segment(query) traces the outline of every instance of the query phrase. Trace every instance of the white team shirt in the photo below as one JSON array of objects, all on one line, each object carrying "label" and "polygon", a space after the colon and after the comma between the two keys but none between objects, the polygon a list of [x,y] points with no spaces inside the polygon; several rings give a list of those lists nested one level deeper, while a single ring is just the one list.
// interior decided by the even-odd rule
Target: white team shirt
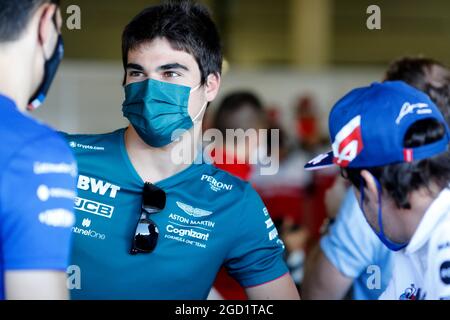
[{"label": "white team shirt", "polygon": [[450,189],[448,188],[443,190],[427,210],[411,240],[406,248],[394,254],[394,266],[392,274],[392,278],[385,292],[381,295],[379,299],[388,300],[420,300],[424,299],[431,300],[450,299]]}]

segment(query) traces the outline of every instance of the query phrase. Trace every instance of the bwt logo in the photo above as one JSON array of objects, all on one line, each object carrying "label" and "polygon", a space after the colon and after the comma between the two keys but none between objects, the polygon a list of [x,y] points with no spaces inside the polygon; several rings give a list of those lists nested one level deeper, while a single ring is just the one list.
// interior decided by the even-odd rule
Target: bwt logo
[{"label": "bwt logo", "polygon": [[112,183],[101,181],[103,180],[98,180],[94,178],[82,175],[79,175],[77,187],[78,189],[88,191],[89,189],[92,193],[104,196],[109,190],[109,198],[116,198],[117,194],[120,189],[120,187],[116,185],[110,184]]},{"label": "bwt logo", "polygon": [[[75,197],[75,203],[74,207],[75,209],[90,213],[108,218],[112,218],[111,217],[114,211],[114,207],[104,204],[87,199],[77,197],[76,199]],[[83,223],[88,223],[88,221],[83,221]]]}]

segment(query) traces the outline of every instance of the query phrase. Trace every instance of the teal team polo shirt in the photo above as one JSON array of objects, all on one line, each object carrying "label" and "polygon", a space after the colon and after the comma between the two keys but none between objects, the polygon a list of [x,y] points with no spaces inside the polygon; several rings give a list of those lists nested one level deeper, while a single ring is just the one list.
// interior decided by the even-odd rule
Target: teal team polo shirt
[{"label": "teal team polo shirt", "polygon": [[65,135],[77,159],[79,168],[78,186],[78,196],[75,202],[76,223],[72,230],[74,238],[71,264],[79,267],[81,277],[77,288],[71,290],[72,299],[206,299],[218,271],[223,264],[232,276],[244,287],[256,286],[273,280],[289,272],[283,260],[283,244],[278,237],[276,229],[261,199],[249,184],[208,164],[193,164],[177,174],[155,184],[166,192],[167,198],[165,210],[149,217],[157,224],[160,233],[156,248],[152,253],[133,255],[129,253],[140,214],[144,181],[140,178],[129,160],[124,141],[124,128],[108,134],[92,135]]}]

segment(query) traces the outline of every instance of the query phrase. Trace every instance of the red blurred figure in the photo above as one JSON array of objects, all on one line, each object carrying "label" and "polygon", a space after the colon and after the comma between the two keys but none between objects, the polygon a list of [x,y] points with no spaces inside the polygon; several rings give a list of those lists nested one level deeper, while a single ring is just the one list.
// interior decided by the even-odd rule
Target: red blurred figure
[{"label": "red blurred figure", "polygon": [[[227,129],[241,129],[245,130],[252,129],[258,130],[266,127],[266,116],[262,104],[256,95],[250,92],[243,91],[230,94],[224,98],[215,114],[211,127],[220,130],[225,139]],[[257,148],[257,142],[249,141],[245,142],[244,145],[226,145],[226,140],[222,142],[222,147],[217,147],[211,152],[211,157],[216,167],[226,171],[233,175],[245,180],[249,180],[253,172],[253,168],[250,159]],[[213,286],[223,298],[227,300],[246,300],[247,298],[245,291],[236,280],[229,276],[225,268],[222,268],[219,273]]]},{"label": "red blurred figure", "polygon": [[299,98],[298,103],[296,109],[296,116],[295,114],[296,124],[297,138],[300,142],[302,149],[309,151],[314,148],[319,144],[321,139],[320,134],[317,110],[315,103],[311,95],[304,95]]}]

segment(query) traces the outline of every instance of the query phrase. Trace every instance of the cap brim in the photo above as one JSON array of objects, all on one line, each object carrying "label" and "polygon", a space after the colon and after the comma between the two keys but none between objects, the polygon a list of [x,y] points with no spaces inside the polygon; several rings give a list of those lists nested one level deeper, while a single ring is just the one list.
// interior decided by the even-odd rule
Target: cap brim
[{"label": "cap brim", "polygon": [[304,167],[304,169],[309,171],[322,169],[327,168],[334,166],[333,159],[333,153],[331,150],[330,152],[316,156],[316,157],[308,162]]}]

